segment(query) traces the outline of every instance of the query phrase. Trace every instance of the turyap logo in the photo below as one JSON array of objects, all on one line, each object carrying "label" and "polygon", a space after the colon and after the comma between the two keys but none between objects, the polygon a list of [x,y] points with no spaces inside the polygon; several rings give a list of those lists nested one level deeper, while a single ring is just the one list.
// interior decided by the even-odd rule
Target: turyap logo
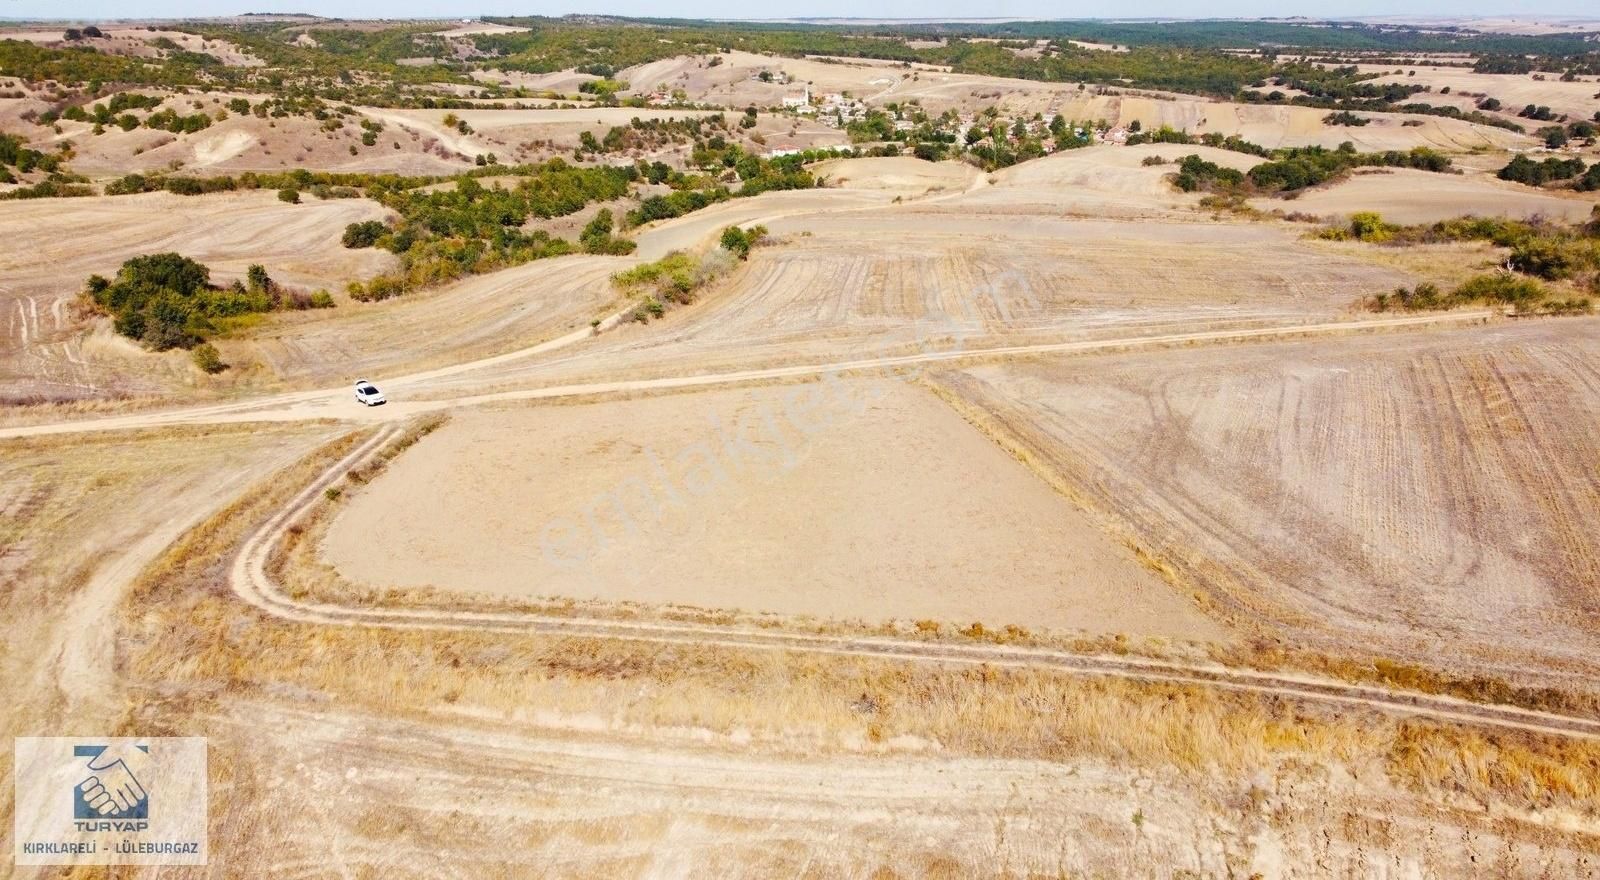
[{"label": "turyap logo", "polygon": [[130,760],[141,769],[146,762],[138,756],[149,757],[149,745],[134,745],[131,749],[115,748],[104,745],[74,746],[75,757],[88,759],[86,765],[87,776],[75,786],[74,815],[77,820],[147,820],[149,816],[149,794],[130,765]]},{"label": "turyap logo", "polygon": [[22,865],[205,864],[207,856],[207,747],[204,738],[20,737],[15,740],[15,864]]}]

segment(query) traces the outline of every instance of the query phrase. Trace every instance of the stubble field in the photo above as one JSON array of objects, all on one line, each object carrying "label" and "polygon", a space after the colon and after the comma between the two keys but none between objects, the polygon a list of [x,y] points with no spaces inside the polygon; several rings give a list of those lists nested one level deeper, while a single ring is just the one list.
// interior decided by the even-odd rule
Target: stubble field
[{"label": "stubble field", "polygon": [[[636,94],[664,86],[738,114],[800,90],[971,112],[984,108],[1237,134],[1261,144],[1446,149],[1467,174],[1367,173],[1232,214],[1170,185],[1171,161],[1190,154],[1243,171],[1258,157],[1173,143],[1074,149],[998,171],[902,158],[835,160],[811,166],[825,186],[737,198],[634,230],[632,255],[546,258],[374,303],[267,316],[217,337],[227,371],[203,376],[182,351],[150,354],[72,306],[83,279],[134,254],[176,249],[231,279],[255,262],[295,287],[332,287],[394,267],[386,252],[341,247],[343,225],[384,214],[361,198],[285,205],[268,193],[5,201],[0,297],[0,679],[12,693],[0,734],[172,732],[209,737],[212,866],[175,877],[1006,876],[1588,876],[1600,862],[1600,539],[1600,318],[1366,314],[1362,297],[1427,280],[1447,287],[1504,262],[1505,250],[1477,242],[1393,248],[1320,240],[1308,218],[1375,209],[1397,223],[1465,214],[1585,218],[1595,199],[1499,183],[1484,172],[1533,139],[1457,120],[1383,113],[1362,128],[1325,125],[1326,110],[955,74],[929,66],[735,53],[660,61],[615,72]],[[578,133],[687,111],[359,108],[328,132],[308,118],[229,117],[194,135],[27,125],[36,142],[81,141],[73,168],[104,177],[135,168],[461,171],[476,152],[569,154]],[[613,273],[681,250],[723,273],[657,319],[617,322],[644,301],[612,284]],[[767,149],[845,141],[842,131],[762,112]],[[768,227],[746,262],[715,247],[725,226]],[[567,71],[505,78],[533,88],[571,89],[594,76]],[[369,410],[349,400],[353,377],[374,378],[393,402]],[[0,99],[0,125],[45,106],[34,96]],[[593,202],[550,226],[569,238],[603,206]],[[385,125],[375,148],[359,149],[361,118]],[[759,69],[788,72],[792,84],[760,83]],[[0,788],[0,850],[12,799]]]},{"label": "stubble field", "polygon": [[1519,326],[1478,334],[1401,335],[1255,347],[978,367],[944,376],[939,383],[973,418],[1032,458],[1040,469],[1215,599],[1224,615],[1286,644],[1336,651],[1351,648],[1518,679],[1586,687],[1600,655],[1600,548],[1589,525],[1600,512],[1600,452],[1592,427],[1600,380],[1600,355],[1589,322]]},{"label": "stubble field", "polygon": [[346,578],[368,587],[428,588],[528,599],[568,598],[864,621],[931,619],[954,624],[1212,639],[1223,633],[1123,548],[1105,539],[1050,490],[922,388],[900,382],[832,380],[795,386],[676,395],[645,400],[485,412],[459,417],[407,453],[338,515],[325,540],[326,557]]}]

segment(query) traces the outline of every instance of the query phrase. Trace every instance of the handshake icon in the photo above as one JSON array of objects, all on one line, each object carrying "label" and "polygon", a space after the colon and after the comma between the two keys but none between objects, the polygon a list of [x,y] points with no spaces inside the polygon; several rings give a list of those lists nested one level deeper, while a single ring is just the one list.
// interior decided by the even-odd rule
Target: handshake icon
[{"label": "handshake icon", "polygon": [[142,767],[148,754],[148,746],[121,747],[80,746],[75,749],[76,756],[89,758],[86,765],[87,775],[75,786],[74,813],[77,819],[148,819],[148,793],[129,764]]}]

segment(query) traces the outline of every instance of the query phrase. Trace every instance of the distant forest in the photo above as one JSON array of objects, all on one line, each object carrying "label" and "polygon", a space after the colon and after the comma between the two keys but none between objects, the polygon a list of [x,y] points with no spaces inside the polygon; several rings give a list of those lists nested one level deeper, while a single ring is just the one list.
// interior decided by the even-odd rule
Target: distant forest
[{"label": "distant forest", "polygon": [[[866,58],[945,66],[958,72],[1042,81],[1155,89],[1248,101],[1279,100],[1259,90],[1287,83],[1307,93],[1281,99],[1329,109],[1442,113],[1455,110],[1404,101],[1421,87],[1386,91],[1364,84],[1372,76],[1338,64],[1353,51],[1384,64],[1414,63],[1406,56],[1433,51],[1471,52],[1482,72],[1548,71],[1567,78],[1600,74],[1600,45],[1576,34],[1526,36],[1350,24],[1229,21],[1147,22],[1050,21],[995,24],[821,25],[570,16],[561,18],[499,17],[485,20],[528,28],[524,32],[471,35],[476,57],[460,58],[458,45],[437,35],[438,23],[398,22],[380,29],[345,28],[332,19],[309,22],[253,21],[237,25],[198,20],[173,26],[208,38],[229,40],[267,63],[265,69],[224,67],[209,55],[173,50],[161,61],[103,54],[87,46],[52,47],[0,39],[0,73],[36,80],[225,88],[263,87],[294,100],[311,99],[392,106],[449,106],[449,97],[419,97],[414,90],[438,82],[471,85],[485,97],[500,97],[497,89],[467,76],[474,67],[540,73],[572,68],[606,78],[627,67],[671,57],[738,50],[790,57],[814,55]],[[1128,51],[1111,52],[1074,45],[1070,40],[1114,44]],[[1301,63],[1305,55],[1334,65],[1322,72]],[[938,37],[942,44],[915,48],[909,41]],[[400,63],[419,57],[432,59],[430,66]]]}]

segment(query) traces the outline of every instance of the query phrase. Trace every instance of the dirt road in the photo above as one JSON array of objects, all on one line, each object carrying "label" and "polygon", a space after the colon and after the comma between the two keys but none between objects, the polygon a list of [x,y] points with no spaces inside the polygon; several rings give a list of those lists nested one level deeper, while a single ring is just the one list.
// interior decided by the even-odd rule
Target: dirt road
[{"label": "dirt road", "polygon": [[359,421],[393,422],[424,413],[491,403],[655,391],[898,369],[929,364],[1044,355],[1073,354],[1350,333],[1356,332],[1483,323],[1493,315],[1489,310],[1475,310],[1437,314],[1091,340],[921,352],[913,354],[738,371],[529,388],[429,400],[406,399],[426,392],[429,381],[479,372],[484,385],[495,383],[495,369],[530,356],[575,344],[595,335],[587,329],[502,355],[386,380],[381,384],[392,403],[376,409],[357,408],[344,387],[269,396],[240,402],[0,429],[0,438],[47,435],[174,425],[336,419]]}]

